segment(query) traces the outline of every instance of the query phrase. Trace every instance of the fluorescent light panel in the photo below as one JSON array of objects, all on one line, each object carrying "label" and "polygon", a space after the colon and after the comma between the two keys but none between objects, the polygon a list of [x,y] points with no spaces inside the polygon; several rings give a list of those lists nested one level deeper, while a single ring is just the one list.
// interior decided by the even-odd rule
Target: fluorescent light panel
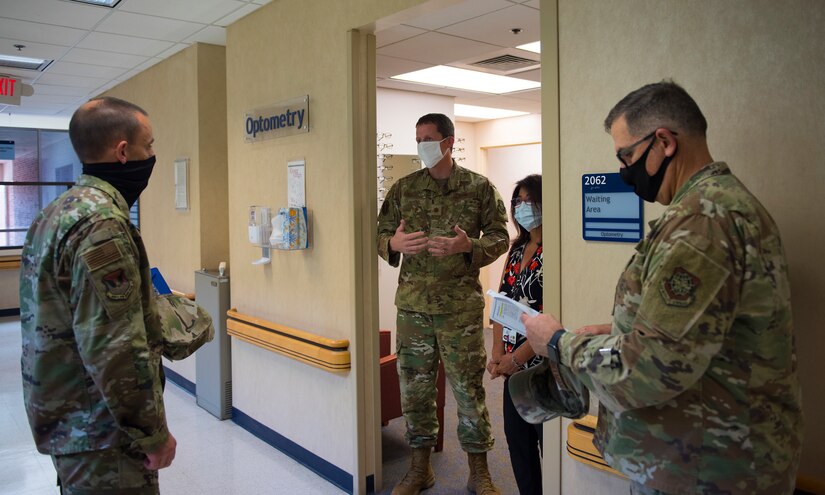
[{"label": "fluorescent light panel", "polygon": [[496,94],[501,94],[537,88],[542,85],[538,82],[458,68],[440,65],[421,70],[390,77],[392,79],[441,87],[446,87],[471,91]]},{"label": "fluorescent light panel", "polygon": [[486,119],[491,119],[504,118],[525,115],[529,112],[516,111],[489,107],[475,106],[471,105],[455,104],[454,107],[454,113],[456,117],[462,117]]},{"label": "fluorescent light panel", "polygon": [[119,2],[121,0],[71,0],[79,3],[83,3],[100,6],[103,6],[111,8],[115,7]]},{"label": "fluorescent light panel", "polygon": [[41,71],[50,64],[52,60],[47,60],[35,58],[15,56],[5,55],[0,55],[0,67],[4,67],[16,69],[36,70]]},{"label": "fluorescent light panel", "polygon": [[537,42],[534,42],[518,46],[516,48],[523,50],[532,52],[537,53],[541,53],[541,46],[540,41],[535,41]]},{"label": "fluorescent light panel", "polygon": [[7,62],[25,64],[39,65],[44,63],[46,61],[43,59],[39,59],[35,58],[14,56],[0,54],[0,63]]}]

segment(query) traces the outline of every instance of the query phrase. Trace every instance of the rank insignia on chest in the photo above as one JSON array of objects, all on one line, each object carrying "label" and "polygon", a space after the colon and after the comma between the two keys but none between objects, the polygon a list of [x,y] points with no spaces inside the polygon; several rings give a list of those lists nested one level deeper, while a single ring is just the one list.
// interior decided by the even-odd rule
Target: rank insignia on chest
[{"label": "rank insignia on chest", "polygon": [[106,288],[106,295],[109,299],[116,300],[123,300],[127,299],[132,290],[132,282],[127,279],[123,269],[118,269],[103,276],[102,280]]},{"label": "rank insignia on chest", "polygon": [[660,294],[667,305],[685,307],[689,306],[694,302],[696,291],[701,282],[699,278],[689,272],[681,267],[676,267],[670,277],[662,280],[659,289]]}]

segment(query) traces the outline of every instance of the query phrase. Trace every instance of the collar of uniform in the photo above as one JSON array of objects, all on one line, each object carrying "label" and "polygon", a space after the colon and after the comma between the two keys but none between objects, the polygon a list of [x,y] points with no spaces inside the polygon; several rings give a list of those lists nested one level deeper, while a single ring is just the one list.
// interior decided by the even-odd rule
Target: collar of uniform
[{"label": "collar of uniform", "polygon": [[91,176],[92,175],[81,174],[76,181],[76,185],[83,186],[92,187],[102,191],[113,198],[113,200],[118,207],[127,213],[129,209],[128,205],[123,197],[117,189],[109,183],[97,177]]},{"label": "collar of uniform", "polygon": [[731,173],[725,162],[712,162],[698,171],[686,181],[675,195],[670,204],[676,204],[693,188],[699,183],[706,179]]},{"label": "collar of uniform", "polygon": [[[447,191],[450,192],[458,188],[462,169],[457,164],[453,158],[451,171],[447,181]],[[429,173],[429,169],[421,169],[425,176],[425,181],[424,188],[436,191],[440,193],[441,190],[437,182]]]}]

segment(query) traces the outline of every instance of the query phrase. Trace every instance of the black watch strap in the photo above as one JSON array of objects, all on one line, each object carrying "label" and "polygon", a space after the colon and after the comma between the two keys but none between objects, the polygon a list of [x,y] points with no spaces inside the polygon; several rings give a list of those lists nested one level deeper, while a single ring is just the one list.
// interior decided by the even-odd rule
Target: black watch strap
[{"label": "black watch strap", "polygon": [[557,344],[561,338],[568,330],[561,328],[554,333],[547,345],[548,351],[548,360],[551,371],[560,389],[565,391],[569,391],[569,388],[561,375],[559,368],[561,364],[561,354]]}]

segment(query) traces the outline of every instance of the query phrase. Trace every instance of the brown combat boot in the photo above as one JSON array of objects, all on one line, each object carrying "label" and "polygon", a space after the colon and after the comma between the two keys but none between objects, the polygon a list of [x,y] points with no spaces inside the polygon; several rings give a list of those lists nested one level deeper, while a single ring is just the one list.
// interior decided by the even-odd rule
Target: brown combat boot
[{"label": "brown combat boot", "polygon": [[427,447],[425,448],[416,448],[412,449],[411,465],[409,470],[400,482],[393,488],[392,495],[418,495],[421,491],[429,488],[433,486],[435,482],[434,472],[430,463],[430,458],[431,448]]},{"label": "brown combat boot", "polygon": [[467,489],[472,493],[479,495],[500,495],[501,493],[497,487],[493,483],[488,469],[487,460],[487,452],[482,453],[468,453],[468,459],[470,470],[470,475],[467,484]]}]

